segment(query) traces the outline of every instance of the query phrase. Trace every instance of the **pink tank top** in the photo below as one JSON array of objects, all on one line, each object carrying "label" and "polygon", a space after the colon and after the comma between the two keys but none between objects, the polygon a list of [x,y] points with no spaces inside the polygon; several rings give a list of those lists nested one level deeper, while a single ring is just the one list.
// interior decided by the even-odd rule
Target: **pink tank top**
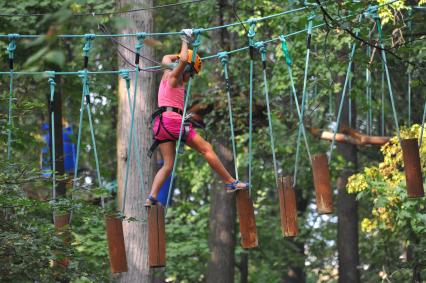
[{"label": "pink tank top", "polygon": [[[176,87],[171,87],[167,79],[165,80],[161,80],[158,93],[158,107],[166,106],[170,106],[180,108],[183,112],[184,103],[185,89],[183,85]],[[177,113],[173,112],[164,112],[162,116],[175,119],[181,119],[181,115]]]}]

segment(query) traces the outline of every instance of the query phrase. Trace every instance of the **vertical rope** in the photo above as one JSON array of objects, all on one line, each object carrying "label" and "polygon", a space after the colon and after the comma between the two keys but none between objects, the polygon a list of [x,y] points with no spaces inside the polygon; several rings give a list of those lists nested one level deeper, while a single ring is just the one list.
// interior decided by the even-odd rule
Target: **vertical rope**
[{"label": "vertical rope", "polygon": [[54,80],[54,75],[55,74],[51,73],[48,80],[50,88],[50,97],[49,102],[50,106],[51,118],[50,116],[51,122],[51,134],[50,132],[51,140],[51,157],[52,177],[52,199],[56,201],[56,161],[55,128],[55,109],[54,105],[55,87],[56,84]]},{"label": "vertical rope", "polygon": [[10,78],[9,85],[9,92],[8,115],[8,124],[7,137],[8,135],[7,142],[7,160],[11,160],[12,144],[12,133],[13,119],[12,115],[13,103],[13,90],[14,68],[14,52],[16,49],[16,39],[20,36],[17,34],[10,34],[8,35],[9,43],[7,49],[9,61]]},{"label": "vertical rope", "polygon": [[[190,77],[187,87],[186,91],[184,107],[182,117],[179,134],[179,138],[178,138],[175,150],[175,155],[169,188],[166,205],[165,210],[165,215],[167,215],[168,205],[170,200],[171,194],[174,178],[176,167],[178,161],[179,149],[181,145],[182,136],[183,132],[184,124],[184,119],[186,115],[187,109],[187,105],[188,105],[191,93],[192,77]],[[192,45],[193,45],[192,62],[195,62],[196,57],[201,41],[200,35],[202,30],[197,29],[193,31],[195,35],[195,39]]]},{"label": "vertical rope", "polygon": [[385,108],[384,91],[385,93],[384,87],[385,81],[384,68],[384,64],[382,60],[381,82],[381,135],[384,136],[385,134]]},{"label": "vertical rope", "polygon": [[249,189],[249,196],[252,197],[252,185],[251,187],[252,181],[252,130],[253,124],[252,126],[253,114],[253,87],[254,65],[254,44],[255,28],[256,22],[254,19],[250,24],[250,28],[248,34],[249,46],[250,58],[250,62],[249,93],[249,138],[248,161],[248,178],[250,186]]},{"label": "vertical rope", "polygon": [[127,97],[129,105],[129,109],[131,114],[131,123],[127,149],[128,149],[125,174],[124,189],[122,199],[122,208],[121,210],[124,215],[125,209],[126,198],[128,186],[128,179],[132,149],[132,144],[133,138],[135,141],[135,153],[136,157],[137,165],[141,179],[141,184],[142,192],[144,192],[144,183],[143,172],[140,155],[139,144],[136,134],[134,130],[134,120],[135,114],[137,93],[137,89],[139,73],[139,69],[137,67],[136,72],[136,76],[134,85],[135,89],[134,93],[133,102],[130,94],[130,79],[128,70],[122,70],[121,75],[126,83],[126,87]]},{"label": "vertical rope", "polygon": [[[408,73],[408,117],[408,124],[410,127],[411,123],[411,116],[412,112],[411,105],[411,98],[412,94],[411,89],[411,80],[412,82],[411,71],[407,69]],[[408,10],[408,18],[409,16],[408,23],[408,27],[410,35],[409,36],[409,42],[412,42],[412,19],[411,21],[412,15],[412,10],[410,7]],[[410,50],[412,49],[409,49],[408,58],[409,61],[411,61],[411,54]]]},{"label": "vertical rope", "polygon": [[355,53],[356,47],[356,43],[353,43],[348,65],[346,73],[344,85],[341,96],[337,117],[335,126],[333,130],[333,137],[331,145],[330,144],[329,156],[328,160],[330,165],[330,163],[336,139],[336,136],[339,126],[345,98],[347,90],[350,75],[351,75],[352,66],[353,58]]},{"label": "vertical rope", "polygon": [[231,139],[233,153],[234,165],[235,175],[237,180],[239,180],[238,171],[237,155],[236,150],[235,135],[234,131],[233,118],[232,108],[231,95],[231,90],[228,71],[228,53],[226,52],[221,52],[217,54],[220,61],[223,66],[226,88],[228,104],[228,111],[230,127]]},{"label": "vertical rope", "polygon": [[268,83],[266,71],[266,50],[265,46],[263,42],[257,42],[256,44],[256,48],[258,48],[261,54],[261,56],[263,71],[264,93],[266,101],[267,110],[268,122],[268,126],[270,138],[271,148],[273,160],[274,174],[277,188],[278,186],[278,171],[276,158],[274,141],[272,123],[272,119],[270,106],[269,93]]},{"label": "vertical rope", "polygon": [[382,59],[384,64],[385,72],[387,80],[389,95],[391,103],[393,114],[394,121],[397,132],[398,139],[401,144],[401,139],[400,132],[397,115],[392,88],[391,83],[389,72],[387,64],[386,54],[384,50],[383,35],[380,18],[377,14],[377,13],[373,16],[376,22],[379,35],[380,47],[382,48],[381,51]]},{"label": "vertical rope", "polygon": [[[290,55],[288,49],[285,38],[285,36],[281,35],[280,38],[282,44],[282,48],[285,58],[289,75],[291,87],[291,91],[293,95],[294,103],[296,106],[299,121],[299,125],[301,125],[306,149],[307,151],[310,162],[312,161],[311,153],[307,139],[303,118],[299,106],[295,84],[292,72],[292,63],[293,63]],[[296,166],[294,170],[295,172],[293,180],[293,187],[296,185],[297,181],[297,168]],[[295,159],[298,159],[297,155]]]},{"label": "vertical rope", "polygon": [[313,20],[315,16],[315,14],[311,14],[309,18],[308,19],[307,42],[307,48],[305,60],[304,79],[303,84],[302,97],[301,108],[300,106],[301,111],[299,119],[301,119],[302,123],[299,122],[298,132],[297,139],[296,156],[294,174],[294,184],[296,184],[296,179],[298,167],[298,165],[300,157],[300,142],[303,125],[303,122],[305,107],[307,92],[307,78],[309,66],[310,52],[311,44],[311,40]]}]

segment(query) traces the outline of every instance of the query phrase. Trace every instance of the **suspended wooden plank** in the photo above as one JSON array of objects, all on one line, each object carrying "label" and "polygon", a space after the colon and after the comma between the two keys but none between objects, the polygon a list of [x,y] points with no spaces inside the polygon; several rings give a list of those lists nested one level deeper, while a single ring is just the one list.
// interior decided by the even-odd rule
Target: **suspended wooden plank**
[{"label": "suspended wooden plank", "polygon": [[256,224],[253,204],[252,200],[249,195],[249,191],[246,189],[242,190],[238,190],[236,193],[236,200],[240,226],[241,246],[246,249],[253,248],[258,246],[258,241]]},{"label": "suspended wooden plank", "polygon": [[295,191],[293,187],[293,177],[289,176],[279,178],[279,193],[280,209],[281,223],[282,233],[284,237],[292,237],[297,236],[298,232],[297,221],[297,213],[296,198]]},{"label": "suspended wooden plank", "polygon": [[106,217],[106,228],[108,245],[110,266],[112,273],[119,273],[128,271],[127,260],[126,255],[124,238],[122,221],[114,215],[110,215]]},{"label": "suspended wooden plank", "polygon": [[423,180],[420,161],[418,142],[417,138],[412,139],[405,139],[401,140],[401,144],[403,153],[404,166],[406,178],[407,189],[407,193],[409,198],[414,198],[423,197],[424,195]]},{"label": "suspended wooden plank", "polygon": [[312,157],[312,162],[314,183],[316,194],[317,212],[320,214],[329,214],[333,212],[333,207],[332,192],[330,176],[327,157],[325,154],[317,154]]},{"label": "suspended wooden plank", "polygon": [[[54,216],[54,223],[55,229],[58,235],[63,239],[65,244],[69,244],[70,242],[70,235],[68,231],[67,230],[69,226],[70,214],[66,213],[67,214],[55,215]],[[54,261],[53,264],[54,266],[66,268],[69,264],[70,262],[69,258],[65,257],[62,258]],[[60,253],[56,253],[57,257]]]},{"label": "suspended wooden plank", "polygon": [[148,241],[149,245],[148,247],[149,259],[149,263],[150,267],[154,268],[159,267],[164,267],[166,263],[166,258],[165,235],[165,229],[164,208],[160,205],[153,205],[148,208]]}]

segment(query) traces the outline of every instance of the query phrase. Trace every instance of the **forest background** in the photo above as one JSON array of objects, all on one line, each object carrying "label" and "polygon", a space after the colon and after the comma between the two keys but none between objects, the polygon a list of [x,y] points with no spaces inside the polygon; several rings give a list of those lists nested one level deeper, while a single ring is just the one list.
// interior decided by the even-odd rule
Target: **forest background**
[{"label": "forest background", "polygon": [[[426,276],[426,212],[424,199],[407,199],[400,146],[395,138],[385,147],[338,145],[330,166],[336,214],[322,215],[317,214],[310,162],[302,145],[296,188],[299,235],[292,239],[282,238],[278,200],[268,134],[266,110],[263,94],[260,55],[256,54],[254,81],[255,91],[252,188],[259,242],[259,248],[247,251],[240,248],[237,218],[234,198],[223,193],[223,185],[198,153],[188,150],[180,158],[173,201],[166,218],[167,248],[167,268],[149,273],[150,282],[240,282],[404,282],[422,282]],[[85,121],[79,173],[82,177],[74,200],[51,201],[51,179],[42,177],[40,155],[44,145],[42,124],[49,122],[48,99],[50,92],[47,78],[40,76],[18,76],[14,78],[13,127],[8,128],[9,76],[0,77],[0,129],[1,133],[0,192],[0,282],[53,282],[58,279],[76,282],[102,282],[120,279],[110,274],[103,211],[99,205],[99,195],[105,195],[108,208],[114,207],[117,194],[117,145],[119,103],[119,78],[114,75],[90,76],[90,93],[95,133],[104,189],[98,189],[87,120]],[[364,133],[381,136],[382,127],[388,137],[396,134],[386,85],[382,86],[382,62],[380,53],[366,43],[378,44],[372,21],[338,20],[345,15],[362,13],[371,4],[384,4],[381,0],[367,2],[346,1],[328,2],[323,5],[336,21],[328,21],[329,26],[314,30],[308,80],[308,96],[305,121],[309,128],[327,129],[333,125],[347,67],[351,43],[357,42],[351,86],[351,126]],[[83,1],[17,0],[12,2],[0,1],[1,14],[42,13],[46,16],[0,16],[0,33],[47,34],[41,40],[19,39],[14,57],[16,71],[82,70],[82,39],[57,39],[56,34],[100,34],[99,25],[105,26],[112,34],[138,22],[125,14],[74,16],[78,13],[109,12],[156,6],[171,3],[166,1]],[[404,137],[419,137],[426,90],[424,73],[426,14],[421,8],[409,10],[411,6],[423,5],[422,1],[400,1],[380,10],[384,32],[384,41],[399,120]],[[160,8],[139,12],[153,17],[153,31],[178,31],[183,28],[204,27],[264,16],[304,6],[298,1],[237,1],[219,0],[196,2],[168,8]],[[280,175],[293,175],[297,134],[297,114],[292,98],[286,63],[280,44],[268,44],[267,67],[279,171]],[[197,131],[213,144],[228,167],[232,167],[231,149],[225,85],[221,63],[216,59],[203,62],[203,70],[194,81],[191,104],[202,106],[205,129]],[[247,164],[249,69],[248,51],[231,55],[229,62],[240,178],[245,180]],[[316,12],[314,24],[324,23],[323,10],[311,6],[305,11],[257,23],[255,40],[265,40],[306,28],[310,12]],[[247,45],[246,27],[238,25],[225,30],[203,34],[200,55],[205,56]],[[81,93],[81,79],[76,76],[64,77],[56,81],[61,93],[64,125],[73,126],[76,141]],[[95,70],[116,70],[123,67],[118,45],[107,38],[95,38],[90,55],[90,69]],[[306,33],[301,33],[288,39],[297,91],[301,99],[306,49]],[[57,234],[52,223],[52,211],[69,209],[73,209],[71,244],[64,244],[63,237]],[[153,50],[153,59],[159,62],[164,54],[178,53],[179,37],[164,37]],[[311,152],[327,152],[330,143],[308,135]],[[7,38],[0,41],[1,71],[8,71]],[[59,254],[72,259],[66,271],[50,266]],[[12,158],[7,160],[7,135],[9,129],[13,131]],[[385,120],[381,124],[382,88],[385,95]],[[420,150],[424,176],[426,148],[423,144]],[[411,108],[408,107],[408,75],[411,79]],[[225,222],[215,226],[219,213],[225,211]],[[364,43],[356,39],[346,31],[358,32]],[[211,254],[219,249],[227,252],[214,259]],[[370,70],[372,79],[368,86],[365,77],[366,69]],[[372,89],[372,100],[366,96],[366,88]],[[157,73],[152,84],[158,84],[160,77]],[[343,119],[346,123],[350,111],[345,111]],[[230,237],[222,242],[221,232]],[[144,59],[141,66],[153,65]],[[155,98],[156,91],[144,94]],[[72,185],[67,181],[68,196]],[[343,259],[341,253],[353,255]]]}]

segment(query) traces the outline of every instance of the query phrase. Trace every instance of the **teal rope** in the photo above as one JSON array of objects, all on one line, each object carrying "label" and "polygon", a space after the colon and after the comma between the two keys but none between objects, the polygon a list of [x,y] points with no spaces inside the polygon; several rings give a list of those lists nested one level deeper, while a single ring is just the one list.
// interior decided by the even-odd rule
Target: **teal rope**
[{"label": "teal rope", "polygon": [[333,130],[333,137],[332,142],[330,146],[329,156],[328,160],[330,165],[330,163],[332,158],[332,154],[333,152],[336,139],[336,136],[339,126],[342,112],[348,84],[351,73],[353,60],[356,48],[356,43],[353,43],[348,65],[346,73],[344,85],[342,93],[336,122],[335,126]]},{"label": "teal rope", "polygon": [[383,35],[380,18],[376,13],[374,17],[376,22],[379,35],[379,39],[380,43],[382,58],[385,70],[387,80],[389,95],[391,103],[393,114],[394,121],[397,132],[398,139],[401,144],[401,139],[400,132],[395,104],[394,99],[389,72],[387,64],[386,54],[383,48],[384,48],[383,39]]},{"label": "teal rope", "polygon": [[50,88],[50,99],[51,121],[51,153],[52,159],[51,157],[52,167],[52,196],[53,200],[56,200],[56,160],[55,129],[55,114],[53,104],[54,103],[55,87],[56,84],[54,80],[54,75],[52,75],[48,80]]},{"label": "teal rope", "polygon": [[[89,95],[90,95],[88,78],[86,77],[84,81],[85,83],[86,94],[85,94],[87,99],[86,104],[86,108],[88,116],[89,124],[90,131],[95,160],[96,170],[99,187],[102,188],[102,181],[100,171],[99,161],[97,152],[95,135],[94,134],[94,129],[92,120],[90,104],[89,99]],[[102,194],[101,196],[101,205],[103,209],[104,207],[104,198]]]},{"label": "teal rope", "polygon": [[224,75],[226,85],[228,104],[229,121],[230,125],[231,140],[233,153],[234,165],[235,175],[237,180],[239,180],[238,171],[238,167],[236,149],[235,136],[234,132],[233,117],[232,109],[231,94],[231,89],[229,80],[228,67],[228,56],[227,52],[221,52],[217,54],[219,58],[222,65],[223,65]]},{"label": "teal rope", "polygon": [[276,186],[278,186],[279,182],[278,181],[278,173],[277,162],[276,158],[274,140],[272,122],[272,118],[270,106],[269,95],[268,83],[266,71],[266,50],[265,46],[263,42],[257,42],[255,47],[259,50],[261,54],[261,58],[263,66],[263,75],[264,89],[264,93],[266,101],[268,120],[268,124],[270,139],[272,155],[273,159],[274,173],[276,182]]},{"label": "teal rope", "polygon": [[[186,115],[188,105],[191,93],[192,77],[190,77],[187,87],[186,91],[184,107],[183,111],[181,124],[180,126],[179,137],[176,146],[175,151],[175,155],[172,172],[171,177],[171,182],[170,182],[165,211],[165,215],[167,215],[167,210],[171,195],[172,188],[174,180],[174,178],[176,167],[178,161],[179,149],[181,145],[182,136],[183,132],[184,124],[184,119]],[[195,61],[198,50],[199,47],[201,43],[201,37],[200,39],[201,30],[194,30],[195,38],[193,44],[192,62],[196,62]]]},{"label": "teal rope", "polygon": [[[252,124],[253,118],[253,87],[254,65],[254,44],[255,28],[256,22],[254,21],[250,23],[250,28],[248,34],[250,57],[250,62],[249,93],[249,138],[248,161],[248,180],[249,184],[252,184],[252,134],[253,122]],[[252,186],[249,186],[249,196],[252,197]]]},{"label": "teal rope", "polygon": [[295,167],[294,170],[294,184],[296,184],[295,180],[297,179],[296,176],[297,178],[298,165],[300,157],[300,141],[302,132],[305,107],[307,92],[307,79],[309,66],[310,52],[310,41],[312,33],[312,27],[314,15],[312,13],[308,19],[307,41],[308,41],[307,45],[307,49],[306,53],[305,62],[304,77],[302,95],[302,101],[300,109],[300,115],[299,119],[301,119],[302,123],[299,122],[297,139]]},{"label": "teal rope", "polygon": [[128,177],[129,173],[133,139],[135,139],[135,152],[137,164],[141,179],[141,189],[144,193],[144,181],[143,172],[140,155],[139,143],[136,134],[134,130],[134,121],[136,105],[137,91],[139,76],[139,72],[140,71],[136,70],[136,75],[134,85],[134,94],[133,101],[131,100],[130,89],[130,79],[128,71],[124,70],[122,74],[123,79],[125,79],[126,83],[126,88],[129,107],[131,114],[131,124],[129,136],[128,141],[128,152],[126,164],[125,180],[125,184],[124,189],[122,200],[122,210],[123,215],[125,211],[126,197],[128,186]]},{"label": "teal rope", "polygon": [[[295,9],[274,14],[263,17],[257,18],[255,20],[258,22],[278,17],[285,15],[296,13],[307,9],[307,7],[302,7]],[[100,38],[121,37],[137,37],[139,33],[125,33],[123,34],[100,34],[95,36]],[[154,37],[167,36],[178,36],[183,35],[182,32],[159,32],[155,33],[146,33],[146,36]],[[229,24],[218,26],[210,27],[203,29],[206,31],[211,31],[219,29],[224,29],[230,27],[241,25],[241,22],[234,22]],[[59,38],[85,38],[86,35],[76,34],[62,34],[56,36]],[[35,35],[27,35],[20,35],[21,38],[29,38],[34,39],[46,36],[41,34]],[[375,6],[375,7],[379,8],[390,5],[401,0],[391,0],[391,1]],[[247,20],[242,22],[244,24],[250,24],[254,20],[252,19]],[[0,34],[0,38],[5,38],[9,36],[5,34]],[[413,8],[420,9],[424,7],[417,6]],[[365,11],[362,11],[363,14]]]},{"label": "teal rope", "polygon": [[[411,78],[411,71],[408,70],[408,124],[410,127],[411,123]],[[409,17],[408,23],[408,27],[410,34],[409,38],[409,42],[412,42],[412,9],[408,9],[408,19]],[[409,50],[408,56],[409,62],[411,58],[411,53]]]},{"label": "teal rope", "polygon": [[7,49],[9,59],[10,63],[10,69],[8,73],[10,76],[9,89],[9,93],[8,116],[8,124],[7,137],[8,135],[7,142],[7,160],[11,160],[12,142],[12,133],[13,119],[12,115],[13,101],[13,81],[14,73],[13,66],[14,52],[16,49],[16,40],[18,36],[19,35],[12,34],[8,34],[9,42]]},{"label": "teal rope", "polygon": [[[291,90],[298,115],[299,123],[302,127],[302,132],[304,139],[305,145],[310,162],[311,162],[312,159],[309,145],[307,139],[306,131],[305,130],[304,123],[300,108],[294,81],[292,67],[292,62],[288,49],[285,38],[283,35],[281,38],[282,46],[282,48],[285,58],[289,75],[290,80]],[[293,187],[296,185],[297,181],[297,174],[296,174],[298,169],[299,168],[295,167],[295,172],[293,180]]]}]

